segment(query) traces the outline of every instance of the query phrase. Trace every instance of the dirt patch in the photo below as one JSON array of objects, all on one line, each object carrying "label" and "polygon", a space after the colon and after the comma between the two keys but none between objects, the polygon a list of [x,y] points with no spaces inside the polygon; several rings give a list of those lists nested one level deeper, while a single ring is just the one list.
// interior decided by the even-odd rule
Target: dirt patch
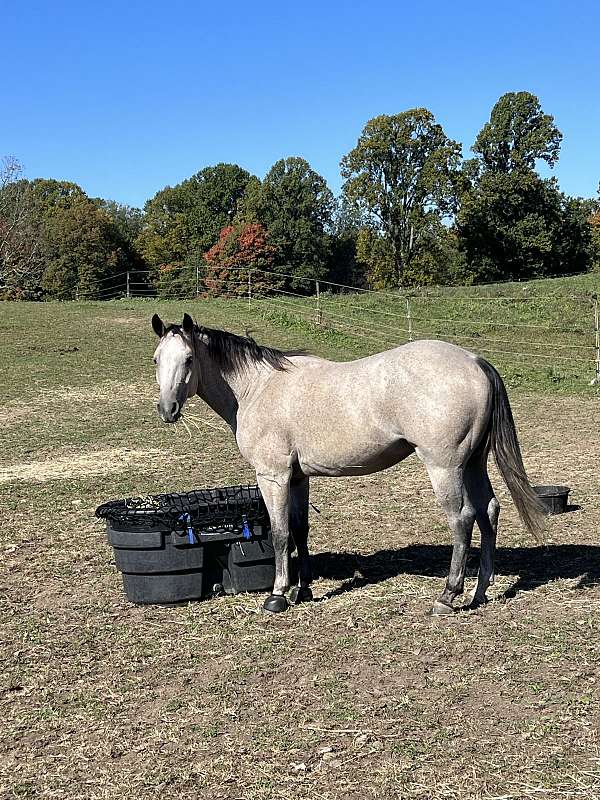
[{"label": "dirt patch", "polygon": [[62,387],[58,389],[47,389],[40,391],[39,395],[26,401],[9,403],[0,408],[0,425],[7,427],[55,415],[68,406],[70,412],[91,407],[105,407],[109,405],[117,405],[121,407],[129,407],[148,402],[156,395],[156,388],[150,380],[143,383],[108,382],[96,384],[91,388],[71,387]]},{"label": "dirt patch", "polygon": [[23,464],[14,464],[7,467],[0,468],[0,484],[19,481],[40,482],[55,480],[66,480],[83,476],[104,475],[121,472],[138,463],[142,459],[147,460],[153,456],[158,457],[162,455],[159,449],[134,450],[123,448],[111,448],[90,453],[76,453],[40,461],[35,461]]},{"label": "dirt patch", "polygon": [[[131,449],[60,450],[40,465],[64,469],[53,484],[32,480],[3,485],[0,567],[0,796],[36,799],[117,800],[127,794],[146,800],[175,796],[180,800],[316,800],[598,800],[600,796],[600,680],[598,646],[600,634],[600,500],[596,470],[597,401],[521,396],[513,403],[526,464],[534,481],[571,484],[577,510],[548,520],[548,548],[537,547],[523,528],[496,469],[491,474],[502,505],[496,577],[488,606],[440,620],[426,615],[448,572],[451,537],[422,465],[416,458],[376,476],[312,481],[311,541],[315,600],[274,618],[260,613],[264,595],[223,597],[178,608],[136,607],[127,602],[103,527],[92,523],[94,505],[111,496],[252,481],[252,472],[240,459],[232,436],[200,423],[191,440],[184,431],[154,424],[135,432]],[[473,588],[478,565],[477,534],[468,567],[468,591]],[[99,478],[113,462],[127,470],[134,460],[140,471]],[[72,455],[93,458],[84,474]],[[117,417],[113,440],[125,444]],[[68,424],[80,426],[81,413]],[[199,402],[198,413],[211,417]]]},{"label": "dirt patch", "polygon": [[147,327],[148,322],[144,319],[142,319],[138,316],[124,316],[120,317],[111,317],[110,324],[135,325],[142,327]]}]

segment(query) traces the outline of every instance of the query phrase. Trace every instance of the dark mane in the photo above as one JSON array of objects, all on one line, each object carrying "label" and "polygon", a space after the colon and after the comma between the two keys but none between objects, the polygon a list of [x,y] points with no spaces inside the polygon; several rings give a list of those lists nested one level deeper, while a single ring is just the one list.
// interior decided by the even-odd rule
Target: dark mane
[{"label": "dark mane", "polygon": [[291,367],[290,356],[307,355],[304,350],[283,351],[273,348],[259,345],[251,336],[244,337],[226,331],[194,325],[194,333],[203,337],[207,344],[210,357],[226,372],[243,370],[250,362],[267,364],[275,370],[283,371]]}]

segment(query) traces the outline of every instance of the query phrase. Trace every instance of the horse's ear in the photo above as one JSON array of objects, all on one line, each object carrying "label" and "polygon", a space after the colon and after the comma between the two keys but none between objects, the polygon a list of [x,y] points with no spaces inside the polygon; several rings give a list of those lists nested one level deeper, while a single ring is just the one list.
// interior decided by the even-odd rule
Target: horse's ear
[{"label": "horse's ear", "polygon": [[192,335],[194,326],[194,324],[192,319],[186,312],[183,317],[183,328],[184,332],[188,335]]},{"label": "horse's ear", "polygon": [[155,313],[152,318],[152,327],[157,336],[161,339],[165,332],[165,327],[163,322],[159,316]]}]

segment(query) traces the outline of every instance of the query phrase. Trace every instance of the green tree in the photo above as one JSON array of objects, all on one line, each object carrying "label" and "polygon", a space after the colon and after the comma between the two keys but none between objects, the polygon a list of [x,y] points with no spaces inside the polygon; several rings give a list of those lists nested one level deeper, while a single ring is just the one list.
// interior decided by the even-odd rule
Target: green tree
[{"label": "green tree", "polygon": [[592,265],[593,269],[597,271],[600,270],[600,211],[594,211],[589,218],[589,223],[591,231]]},{"label": "green tree", "polygon": [[[32,182],[32,189],[41,222],[40,236],[44,253],[45,266],[41,282],[44,292],[50,296],[71,299],[77,296],[91,298],[101,298],[106,291],[118,288],[125,283],[124,274],[132,264],[130,248],[111,216],[94,202],[77,185],[64,182],[43,180]],[[120,285],[106,280],[112,278],[118,281],[120,276],[122,280]]]},{"label": "green tree", "polygon": [[553,116],[543,113],[537,97],[529,92],[511,92],[503,95],[492,109],[490,120],[481,130],[472,149],[480,156],[483,169],[491,172],[509,174],[520,170],[529,171],[535,169],[536,161],[542,160],[552,167],[558,160],[562,135],[555,125]]},{"label": "green tree", "polygon": [[[123,236],[113,218],[74,183],[44,179],[29,181],[21,179],[6,187],[12,207],[20,209],[16,218],[19,224],[14,227],[10,250],[2,260],[3,295],[7,297],[25,297],[33,299],[46,295],[68,299],[76,296],[101,297],[106,289],[117,288],[110,280],[106,285],[105,279],[118,277],[134,265],[130,244]],[[3,229],[3,216],[0,212],[0,230]]]},{"label": "green tree", "polygon": [[144,223],[144,214],[141,209],[124,204],[119,203],[113,200],[105,200],[101,198],[95,198],[93,202],[101,209],[107,213],[113,221],[118,229],[123,240],[133,244],[142,231]]},{"label": "green tree", "polygon": [[[277,254],[275,265],[279,271],[289,273],[298,278],[318,279],[326,277],[328,268],[329,246],[328,230],[331,226],[334,207],[334,198],[324,179],[312,169],[305,159],[296,156],[277,161],[269,171],[262,182],[253,182],[249,187],[248,194],[240,213],[243,222],[259,222],[268,232],[270,244],[276,248]],[[299,288],[310,289],[310,284],[300,281],[295,284]]]},{"label": "green tree", "polygon": [[[403,283],[407,286],[422,286],[444,284],[468,284],[472,282],[472,277],[466,268],[464,257],[460,251],[456,228],[447,226],[433,215],[428,218],[427,225],[421,231],[421,245],[405,269]],[[394,285],[395,269],[394,253],[389,242],[379,230],[363,226],[357,237],[356,258],[365,271],[365,283],[373,289],[383,289]]]},{"label": "green tree", "polygon": [[145,204],[144,225],[136,240],[136,245],[151,268],[156,269],[163,265],[172,263],[182,265],[192,244],[192,239],[188,221],[186,193],[179,187],[166,187],[158,192],[154,197]]},{"label": "green tree", "polygon": [[115,233],[123,253],[123,258],[126,263],[126,269],[131,272],[131,279],[137,289],[146,290],[150,287],[147,264],[137,245],[138,238],[143,230],[144,220],[144,214],[141,209],[114,201],[98,198],[93,201],[110,219],[115,228]]},{"label": "green tree", "polygon": [[248,184],[252,177],[247,171],[234,164],[218,164],[217,166],[205,168],[195,176],[184,183],[189,192],[189,204],[187,208],[191,233],[195,247],[203,253],[218,241],[221,229],[233,220],[240,204],[245,195]]},{"label": "green tree", "polygon": [[366,287],[368,270],[364,262],[359,259],[357,250],[360,234],[367,224],[363,216],[354,204],[350,203],[342,196],[337,202],[333,223],[330,234],[328,280],[347,286]]},{"label": "green tree", "polygon": [[137,247],[152,271],[157,275],[160,268],[188,273],[187,278],[194,281],[195,264],[200,256],[218,241],[220,230],[233,220],[251,178],[250,174],[237,165],[229,164],[220,164],[210,167],[206,167],[190,178],[173,187],[165,187],[146,203],[143,228],[136,241]]},{"label": "green tree", "polygon": [[477,157],[466,164],[471,184],[463,195],[457,221],[461,249],[466,259],[468,271],[475,280],[528,279],[532,277],[586,270],[590,255],[589,227],[585,223],[585,215],[577,202],[561,194],[554,179],[543,180],[535,170],[536,162],[543,160],[552,168],[558,158],[561,136],[551,116],[542,112],[538,99],[526,91],[503,95],[493,108],[490,118],[478,136],[473,149]]},{"label": "green tree", "polygon": [[382,289],[395,285],[396,268],[393,248],[388,238],[378,229],[374,227],[365,226],[360,229],[356,238],[356,256],[358,263],[363,266],[366,284],[373,289]]},{"label": "green tree", "polygon": [[40,283],[44,265],[38,233],[39,226],[33,208],[30,183],[23,178],[22,165],[13,157],[4,157],[0,163],[0,299],[38,299],[40,291]]},{"label": "green tree", "polygon": [[473,277],[468,270],[464,256],[460,250],[457,230],[455,226],[448,226],[432,215],[422,233],[422,245],[405,273],[405,281],[407,285],[429,286],[434,285],[451,285],[456,284],[467,285],[473,282]]},{"label": "green tree", "polygon": [[596,249],[594,238],[594,233],[589,214],[590,202],[579,198],[573,198],[560,193],[559,206],[559,223],[554,230],[554,263],[552,267],[555,274],[581,273],[593,268]]},{"label": "green tree", "polygon": [[343,191],[346,198],[357,205],[369,219],[373,242],[382,236],[392,257],[393,274],[380,276],[386,285],[400,285],[405,282],[413,261],[428,243],[427,233],[435,222],[453,214],[456,209],[461,177],[460,167],[461,146],[446,136],[442,128],[427,109],[415,108],[393,116],[381,115],[367,122],[355,148],[341,160],[341,172],[345,180]]}]

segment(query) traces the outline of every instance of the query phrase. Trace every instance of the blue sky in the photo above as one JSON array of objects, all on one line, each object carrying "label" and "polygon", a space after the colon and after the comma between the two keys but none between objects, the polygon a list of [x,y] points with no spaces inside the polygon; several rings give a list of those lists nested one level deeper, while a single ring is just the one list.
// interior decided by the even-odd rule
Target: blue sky
[{"label": "blue sky", "polygon": [[339,161],[354,145],[365,122],[375,115],[396,113],[418,105],[430,108],[449,136],[461,142],[466,155],[497,98],[506,91],[529,90],[539,97],[544,111],[553,114],[564,137],[556,173],[562,190],[574,195],[595,196],[600,178],[600,5],[587,0],[572,5],[557,1],[449,2],[259,2],[247,3],[165,2],[36,2],[3,0],[1,18],[0,155],[14,155],[25,165],[27,177],[53,177],[77,182],[90,194],[140,206],[164,185],[177,183],[205,166],[223,161],[237,163],[261,177],[279,157],[303,155],[337,193],[340,187]]}]

